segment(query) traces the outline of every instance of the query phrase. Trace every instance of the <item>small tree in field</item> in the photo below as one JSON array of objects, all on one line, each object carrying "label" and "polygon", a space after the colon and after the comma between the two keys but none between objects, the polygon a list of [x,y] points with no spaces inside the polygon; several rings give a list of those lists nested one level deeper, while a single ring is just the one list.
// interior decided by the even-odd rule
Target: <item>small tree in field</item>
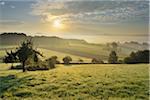
[{"label": "small tree in field", "polygon": [[84,61],[84,60],[79,58],[78,61],[79,63],[83,63]]},{"label": "small tree in field", "polygon": [[96,64],[104,64],[104,63],[101,59],[97,58],[93,58],[91,62],[91,63]]},{"label": "small tree in field", "polygon": [[33,49],[33,45],[31,41],[25,41],[27,42],[23,42],[17,51],[16,54],[19,59],[19,60],[22,64],[23,72],[25,72],[26,71],[25,64],[28,59],[28,58],[32,57],[36,63],[37,61],[38,63],[38,55],[42,56],[42,54],[39,54],[41,53]]},{"label": "small tree in field", "polygon": [[59,64],[60,63],[57,59],[57,56],[53,56],[50,58],[45,60],[48,62],[48,66],[51,68],[55,68],[55,64]]},{"label": "small tree in field", "polygon": [[114,64],[118,63],[118,57],[115,51],[111,51],[111,52],[108,59],[108,63]]},{"label": "small tree in field", "polygon": [[71,60],[72,62],[72,58],[69,56],[67,56],[63,58],[64,64],[69,65],[70,63]]}]

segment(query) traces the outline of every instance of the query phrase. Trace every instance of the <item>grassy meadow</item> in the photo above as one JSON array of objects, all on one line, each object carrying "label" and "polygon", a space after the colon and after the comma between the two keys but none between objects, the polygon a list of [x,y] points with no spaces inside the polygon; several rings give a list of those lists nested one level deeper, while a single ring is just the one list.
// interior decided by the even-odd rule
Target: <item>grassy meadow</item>
[{"label": "grassy meadow", "polygon": [[149,70],[149,65],[145,64],[135,64],[131,65],[123,64],[107,64],[75,65],[70,65],[66,66],[59,64],[61,65],[57,65],[56,64],[57,68],[52,70],[46,71],[30,71],[24,73],[20,70],[8,70],[10,66],[9,64],[5,64],[1,63],[0,66],[0,95],[1,99],[8,100],[52,100],[106,100],[148,100],[149,94]]},{"label": "grassy meadow", "polygon": [[149,12],[150,4],[149,0],[0,0],[0,100],[150,100],[150,55],[149,26]]}]

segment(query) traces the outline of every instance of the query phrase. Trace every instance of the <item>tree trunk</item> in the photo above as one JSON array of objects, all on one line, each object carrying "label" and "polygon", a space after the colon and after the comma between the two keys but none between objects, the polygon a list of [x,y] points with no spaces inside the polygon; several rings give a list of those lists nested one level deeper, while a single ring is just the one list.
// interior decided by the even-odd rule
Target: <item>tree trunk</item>
[{"label": "tree trunk", "polygon": [[12,62],[11,65],[11,69],[14,69],[13,64]]},{"label": "tree trunk", "polygon": [[11,66],[12,68],[13,66],[13,62]]},{"label": "tree trunk", "polygon": [[26,71],[25,66],[25,61],[22,62],[23,72],[25,72]]}]

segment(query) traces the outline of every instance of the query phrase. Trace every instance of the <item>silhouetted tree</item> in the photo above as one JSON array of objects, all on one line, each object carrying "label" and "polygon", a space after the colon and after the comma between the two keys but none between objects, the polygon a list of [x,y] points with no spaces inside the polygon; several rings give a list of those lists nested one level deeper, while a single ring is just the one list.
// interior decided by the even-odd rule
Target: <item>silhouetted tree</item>
[{"label": "silhouetted tree", "polygon": [[37,58],[38,55],[42,56],[43,55],[39,52],[33,49],[33,45],[31,41],[32,40],[24,42],[23,42],[17,51],[16,54],[18,56],[19,60],[22,64],[23,72],[25,72],[26,68],[25,69],[25,64],[28,58],[33,57],[34,61],[37,62],[38,60],[38,56]]},{"label": "silhouetted tree", "polygon": [[111,51],[111,52],[108,59],[108,63],[115,64],[118,62],[118,57],[115,51]]},{"label": "silhouetted tree", "polygon": [[67,56],[63,58],[64,64],[69,65],[70,61],[72,61],[72,58],[69,56]]},{"label": "silhouetted tree", "polygon": [[6,63],[12,63],[12,66],[10,67],[13,67],[13,62],[14,64],[17,60],[16,53],[12,51],[10,53],[6,51],[6,55],[7,54],[3,59],[3,62]]},{"label": "silhouetted tree", "polygon": [[143,51],[138,51],[134,53],[133,51],[130,55],[130,56],[125,58],[124,61],[126,63],[130,64],[143,63],[149,63],[149,53],[150,51],[149,50],[145,50]]}]

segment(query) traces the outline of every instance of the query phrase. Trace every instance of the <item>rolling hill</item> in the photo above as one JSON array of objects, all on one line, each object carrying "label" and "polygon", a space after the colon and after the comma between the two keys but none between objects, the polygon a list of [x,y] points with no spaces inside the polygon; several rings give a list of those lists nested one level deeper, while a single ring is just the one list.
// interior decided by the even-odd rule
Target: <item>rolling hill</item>
[{"label": "rolling hill", "polygon": [[[53,51],[51,55],[55,55],[54,51],[58,53],[58,52],[63,53],[68,55],[72,55],[80,57],[88,58],[90,59],[95,58],[99,58],[106,61],[107,60],[112,47],[111,48],[111,43],[101,44],[97,44],[89,43],[83,40],[73,39],[65,39],[54,36],[49,37],[47,36],[27,36],[26,34],[22,33],[2,33],[4,34],[0,34],[0,43],[1,47],[0,50],[5,50],[5,47],[10,47],[11,50],[11,46],[18,45],[24,41],[28,39],[32,39],[32,40],[34,44],[35,48],[40,48],[47,49],[51,51]],[[130,41],[132,42],[121,43],[117,43],[118,45],[118,50],[117,52],[119,59],[122,59],[127,56],[133,51],[144,50],[144,49],[148,49],[148,44],[139,44],[141,43]],[[1,52],[2,52],[0,55],[2,56],[4,51],[0,51]]]}]

